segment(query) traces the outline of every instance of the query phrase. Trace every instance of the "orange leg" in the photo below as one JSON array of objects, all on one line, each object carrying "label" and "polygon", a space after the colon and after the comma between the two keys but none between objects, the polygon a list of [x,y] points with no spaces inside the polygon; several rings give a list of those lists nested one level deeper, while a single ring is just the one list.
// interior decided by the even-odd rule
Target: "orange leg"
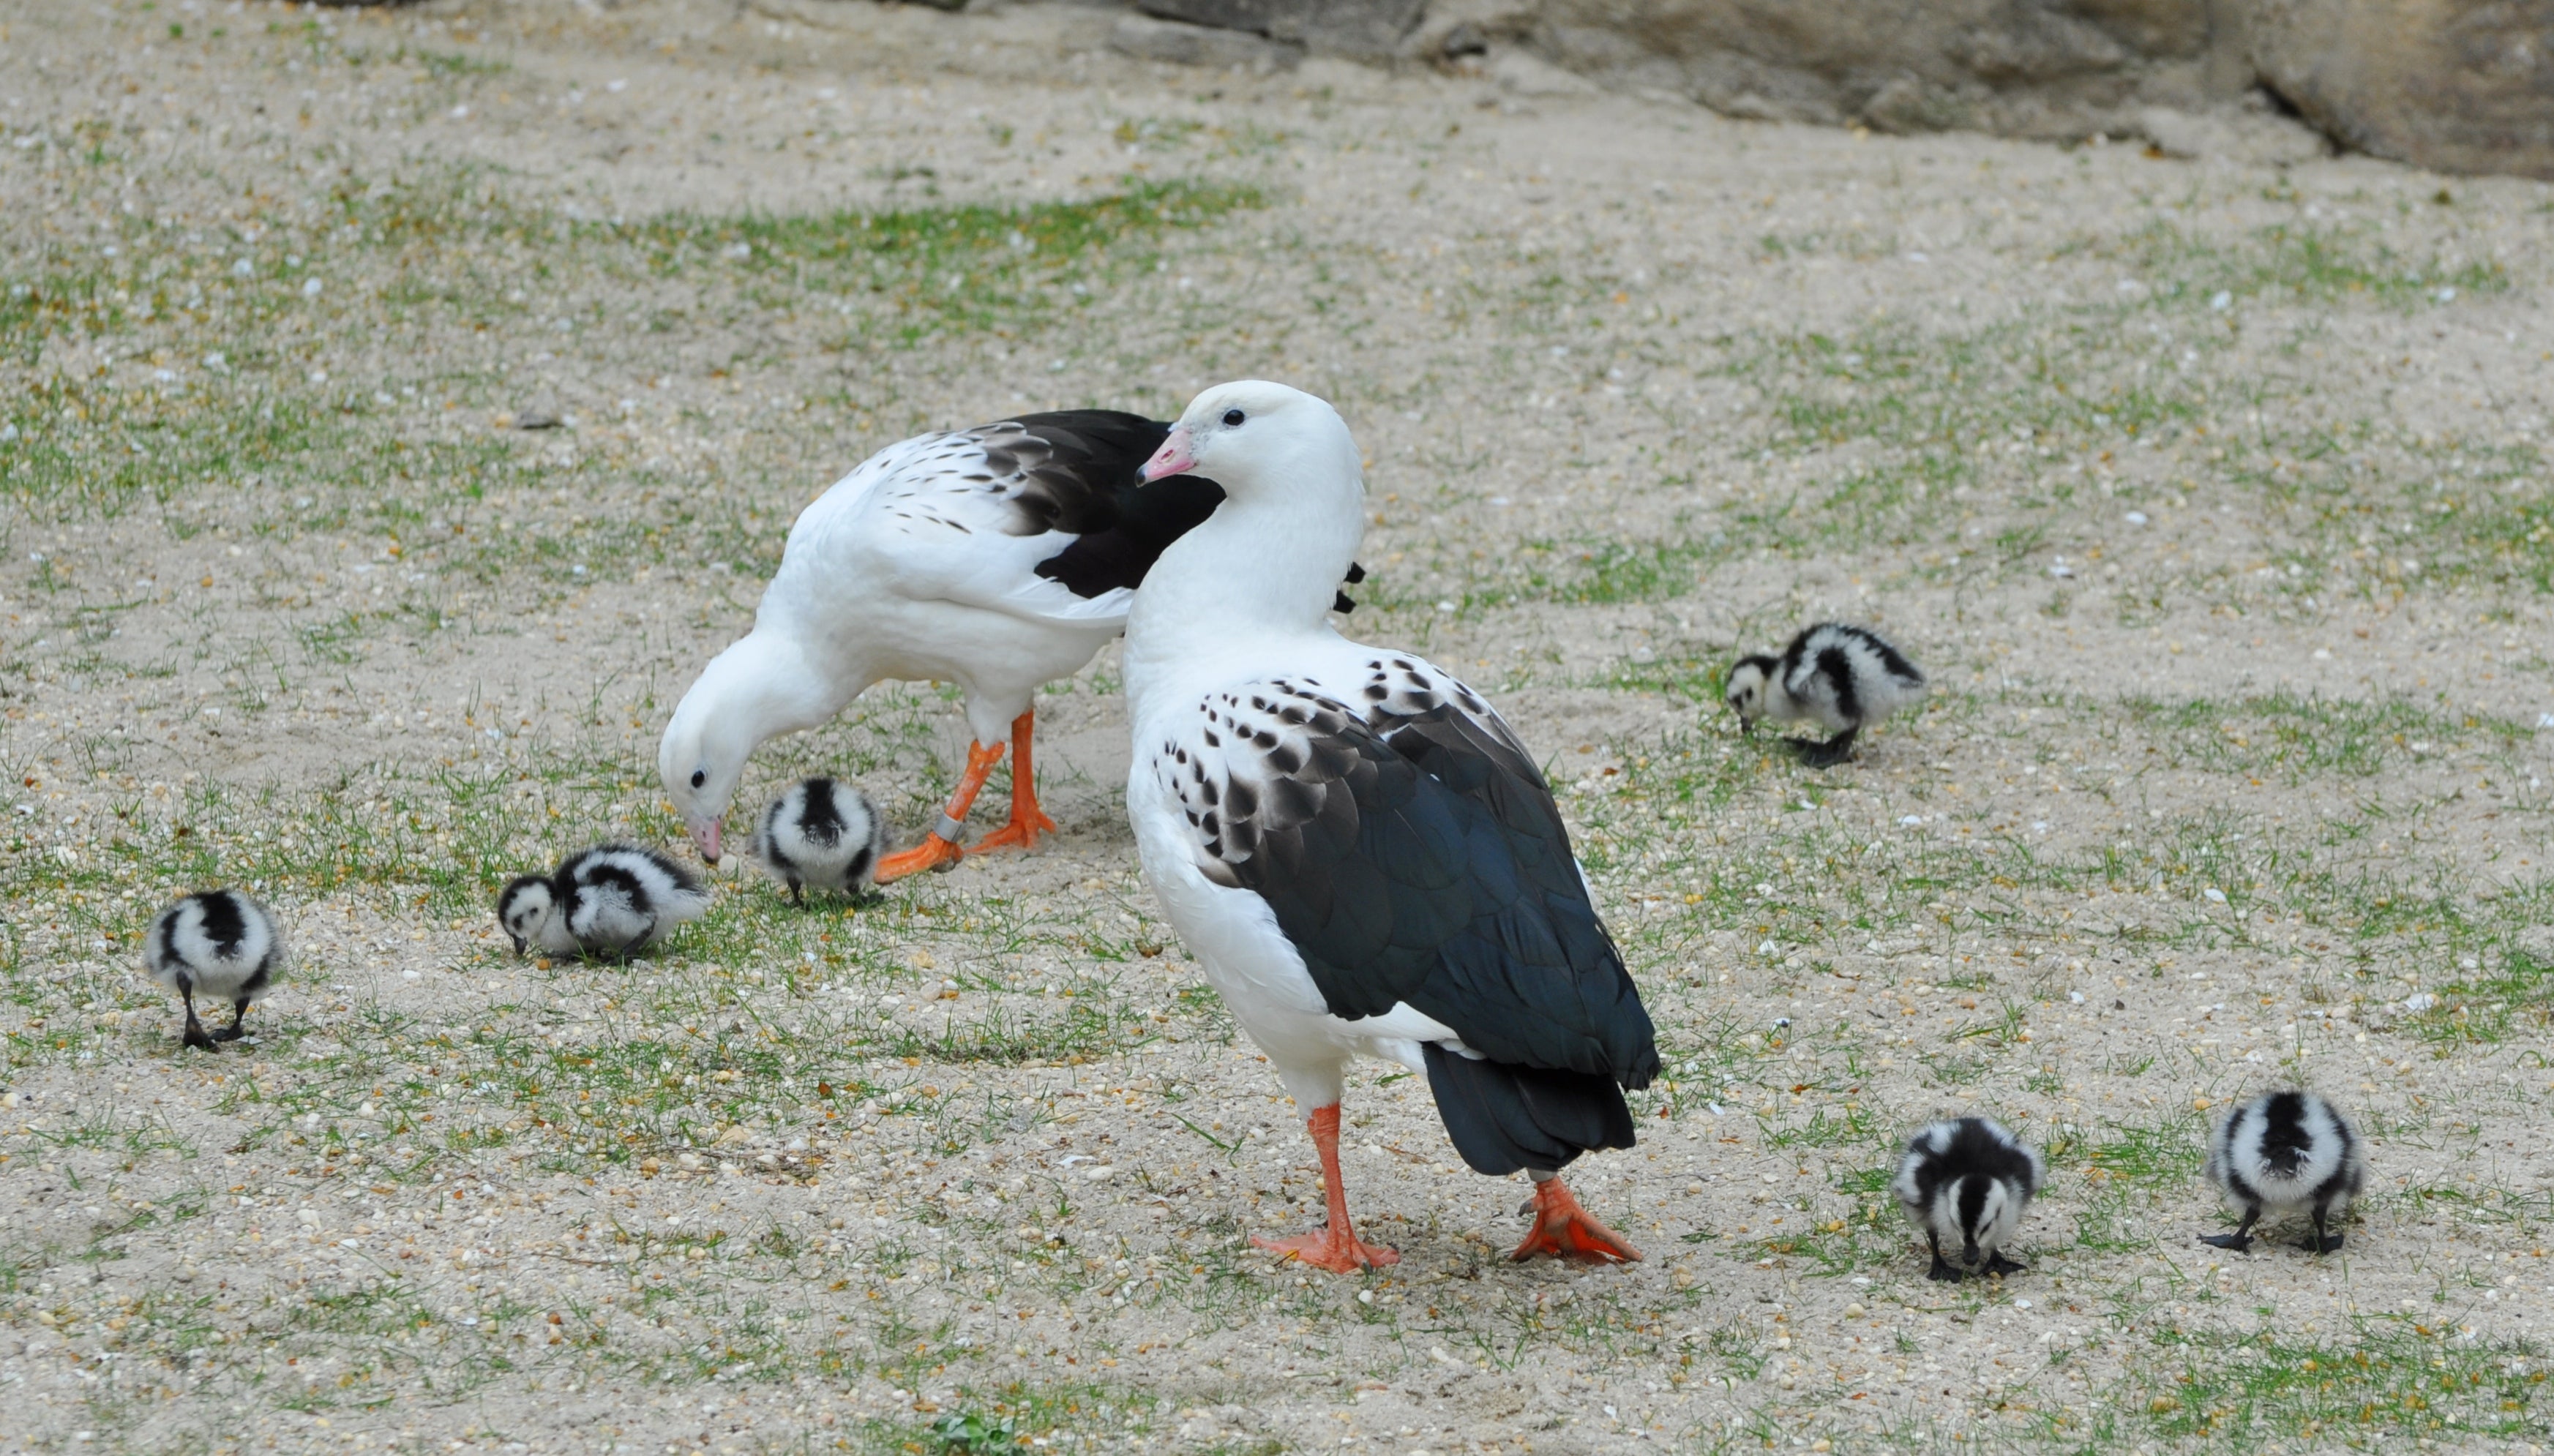
[{"label": "orange leg", "polygon": [[1328,1225],[1322,1230],[1282,1240],[1251,1238],[1253,1246],[1285,1254],[1302,1263],[1334,1273],[1352,1273],[1361,1268],[1397,1264],[1401,1256],[1390,1248],[1363,1244],[1355,1238],[1348,1218],[1337,1154],[1340,1107],[1336,1102],[1315,1109],[1308,1119],[1308,1128],[1316,1144],[1326,1182]]},{"label": "orange leg", "polygon": [[1034,709],[1017,717],[1012,724],[1011,816],[1006,826],[984,837],[973,847],[976,852],[1002,847],[1032,848],[1038,833],[1055,833],[1057,825],[1041,812],[1035,794],[1032,762]]},{"label": "orange leg", "polygon": [[1511,1256],[1519,1262],[1540,1255],[1552,1255],[1593,1264],[1641,1261],[1642,1255],[1618,1235],[1586,1213],[1557,1176],[1536,1183],[1533,1205],[1535,1225]]},{"label": "orange leg", "polygon": [[964,820],[980,790],[1003,751],[1002,746],[977,743],[970,746],[968,766],[939,824],[916,847],[880,859],[873,879],[881,884],[920,871],[956,863],[966,852],[954,840],[963,830]]}]

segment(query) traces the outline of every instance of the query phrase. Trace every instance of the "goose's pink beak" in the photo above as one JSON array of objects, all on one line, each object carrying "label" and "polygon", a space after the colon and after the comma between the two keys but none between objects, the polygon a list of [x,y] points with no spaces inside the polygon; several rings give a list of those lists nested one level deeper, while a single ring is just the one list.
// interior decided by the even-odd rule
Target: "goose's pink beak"
[{"label": "goose's pink beak", "polygon": [[713,818],[705,821],[694,821],[687,824],[688,833],[705,863],[715,866],[721,857],[722,820]]},{"label": "goose's pink beak", "polygon": [[1191,434],[1184,426],[1173,429],[1160,448],[1145,464],[1139,473],[1142,479],[1149,482],[1184,474],[1196,467]]}]

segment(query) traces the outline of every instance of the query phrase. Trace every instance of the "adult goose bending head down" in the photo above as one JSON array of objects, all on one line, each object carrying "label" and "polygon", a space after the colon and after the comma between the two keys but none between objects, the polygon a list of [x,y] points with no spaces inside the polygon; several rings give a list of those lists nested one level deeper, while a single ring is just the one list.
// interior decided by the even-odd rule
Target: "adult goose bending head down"
[{"label": "adult goose bending head down", "polygon": [[1010,818],[972,848],[1028,847],[1056,826],[1038,807],[1032,762],[1033,697],[1040,685],[1074,674],[1122,629],[1133,592],[1163,548],[1216,509],[1223,494],[1214,481],[1183,473],[1138,479],[1137,470],[1168,436],[1169,425],[1120,411],[1080,410],[1033,414],[906,440],[878,451],[798,515],[749,633],[713,658],[677,705],[659,743],[660,780],[703,859],[716,864],[724,849],[724,824],[750,757],[766,739],[823,725],[880,680],[945,681],[961,688],[973,741],[964,770],[936,825],[917,845],[875,864],[876,882],[956,862],[972,803],[1009,747]]}]

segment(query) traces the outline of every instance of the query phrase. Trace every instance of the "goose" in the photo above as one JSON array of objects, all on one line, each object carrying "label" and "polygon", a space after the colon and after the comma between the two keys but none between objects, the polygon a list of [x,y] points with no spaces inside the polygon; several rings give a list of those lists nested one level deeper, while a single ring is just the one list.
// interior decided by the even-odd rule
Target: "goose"
[{"label": "goose", "polygon": [[[163,909],[153,920],[144,938],[145,964],[153,979],[181,995],[185,1013],[182,1046],[216,1053],[218,1043],[242,1038],[245,1009],[268,993],[285,961],[285,947],[272,916],[262,904],[239,891],[223,889],[188,894]],[[231,1025],[208,1035],[198,1020],[194,999],[197,994],[231,1002],[235,1014]]]},{"label": "goose", "polygon": [[1920,698],[1927,684],[1924,675],[1901,650],[1880,635],[1860,626],[1828,622],[1812,625],[1795,636],[1780,656],[1753,653],[1734,664],[1728,676],[1725,700],[1741,719],[1742,731],[1751,735],[1760,718],[1776,722],[1814,721],[1831,730],[1826,742],[1797,744],[1800,760],[1809,767],[1828,767],[1850,758],[1858,731]]},{"label": "goose", "polygon": [[1121,632],[1129,600],[1164,547],[1213,511],[1223,496],[1215,481],[1189,476],[1139,482],[1135,471],[1168,434],[1168,424],[1113,410],[1031,413],[972,428],[921,435],[879,450],[798,515],[749,633],[713,658],[676,706],[659,742],[659,778],[704,861],[718,863],[724,823],[749,756],[767,739],[827,723],[871,685],[888,679],[950,681],[962,689],[972,741],[965,770],[935,826],[915,847],[882,858],[873,875],[881,883],[960,860],[967,814],[1009,744],[1011,797],[1008,822],[976,841],[972,851],[1028,847],[1056,826],[1039,808],[1033,774],[1034,695],[1039,686],[1075,673]]},{"label": "goose", "polygon": [[2243,1210],[2241,1221],[2234,1233],[2202,1236],[2203,1243],[2237,1252],[2250,1251],[2253,1226],[2266,1213],[2309,1212],[2314,1230],[2300,1245],[2316,1255],[2341,1250],[2344,1235],[2329,1231],[2329,1223],[2353,1201],[2365,1184],[2364,1145],[2342,1112],[2322,1095],[2288,1088],[2261,1094],[2233,1108],[2212,1132],[2205,1172],[2231,1204]]},{"label": "goose", "polygon": [[[1911,1138],[1890,1187],[1906,1214],[1926,1235],[1932,1258],[1927,1278],[1939,1282],[1959,1282],[1970,1271],[1981,1277],[2021,1273],[2025,1268],[2003,1256],[2045,1176],[2039,1155],[1992,1118],[1968,1116],[1929,1123]],[[1961,1251],[1957,1267],[1945,1259],[1941,1248],[1947,1240]]]},{"label": "goose", "polygon": [[520,875],[500,892],[496,913],[521,956],[532,946],[552,954],[588,954],[621,958],[637,953],[661,932],[705,913],[710,901],[692,873],[658,850],[609,842],[570,854],[548,875]]},{"label": "goose", "polygon": [[1357,1238],[1336,1151],[1346,1067],[1360,1055],[1397,1063],[1427,1077],[1442,1123],[1464,1163],[1482,1175],[1530,1175],[1532,1225],[1513,1257],[1557,1255],[1598,1264],[1639,1259],[1639,1251],[1580,1206],[1559,1174],[1584,1152],[1635,1145],[1624,1089],[1646,1087],[1660,1066],[1653,1026],[1572,854],[1568,833],[1533,755],[1491,706],[1461,681],[1413,653],[1344,639],[1324,616],[1362,533],[1364,493],[1358,449],[1330,403],[1281,384],[1240,381],[1199,394],[1143,470],[1148,481],[1204,473],[1222,483],[1223,505],[1161,553],[1130,611],[1123,658],[1133,748],[1126,800],[1145,874],[1173,925],[1304,1115],[1325,1178],[1328,1224],[1307,1234],[1252,1243],[1335,1274],[1397,1263],[1398,1252]]}]

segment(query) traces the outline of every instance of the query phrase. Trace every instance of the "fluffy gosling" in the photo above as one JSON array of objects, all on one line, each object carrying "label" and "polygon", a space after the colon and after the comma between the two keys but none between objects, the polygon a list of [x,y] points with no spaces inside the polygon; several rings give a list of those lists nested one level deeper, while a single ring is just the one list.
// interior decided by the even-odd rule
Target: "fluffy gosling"
[{"label": "fluffy gosling", "polygon": [[522,875],[503,887],[496,910],[520,956],[531,946],[553,955],[582,954],[621,958],[638,953],[660,933],[705,913],[710,901],[695,877],[679,863],[654,850],[624,844],[606,844],[571,853],[550,875]]},{"label": "fluffy gosling", "polygon": [[[186,1009],[182,1045],[215,1053],[219,1042],[240,1040],[246,1008],[266,995],[285,961],[285,947],[271,915],[259,902],[235,890],[214,890],[187,895],[163,910],[150,925],[144,944],[145,963],[154,980],[179,993]],[[208,1036],[198,1019],[194,999],[199,992],[209,999],[231,1001],[235,1013],[231,1025]]]},{"label": "fluffy gosling", "polygon": [[[1890,1187],[1909,1218],[1926,1234],[1932,1257],[1928,1278],[1938,1282],[1959,1282],[1972,1270],[1979,1277],[2022,1273],[2025,1268],[2003,1256],[2044,1176],[2039,1155],[1992,1119],[1970,1116],[1930,1123],[1912,1137]],[[1962,1255],[1958,1267],[1943,1258],[1944,1241],[1956,1241]]]},{"label": "fluffy gosling", "polygon": [[1893,644],[1866,628],[1833,622],[1812,625],[1795,637],[1780,656],[1753,654],[1739,659],[1729,674],[1725,700],[1741,720],[1742,731],[1751,735],[1759,719],[1776,722],[1816,721],[1832,734],[1824,743],[1799,742],[1794,747],[1807,767],[1829,767],[1851,756],[1858,731],[1919,699],[1927,684],[1923,673]]},{"label": "fluffy gosling", "polygon": [[2210,1142],[2206,1173],[2231,1204],[2242,1210],[2242,1220],[2234,1233],[2202,1236],[2202,1243],[2243,1253],[2253,1245],[2251,1231],[2264,1213],[2310,1212],[2314,1232],[2299,1244],[2307,1252],[2321,1254],[2340,1251],[2345,1239],[2328,1227],[2360,1192],[2366,1176],[2363,1144],[2341,1112],[2329,1100],[2309,1091],[2289,1089],[2264,1093],[2235,1107],[2216,1127]]},{"label": "fluffy gosling", "polygon": [[873,800],[858,786],[820,775],[795,783],[771,803],[760,817],[754,841],[754,853],[767,871],[786,885],[793,903],[803,903],[803,885],[854,896],[870,883],[888,842],[886,825]]}]

